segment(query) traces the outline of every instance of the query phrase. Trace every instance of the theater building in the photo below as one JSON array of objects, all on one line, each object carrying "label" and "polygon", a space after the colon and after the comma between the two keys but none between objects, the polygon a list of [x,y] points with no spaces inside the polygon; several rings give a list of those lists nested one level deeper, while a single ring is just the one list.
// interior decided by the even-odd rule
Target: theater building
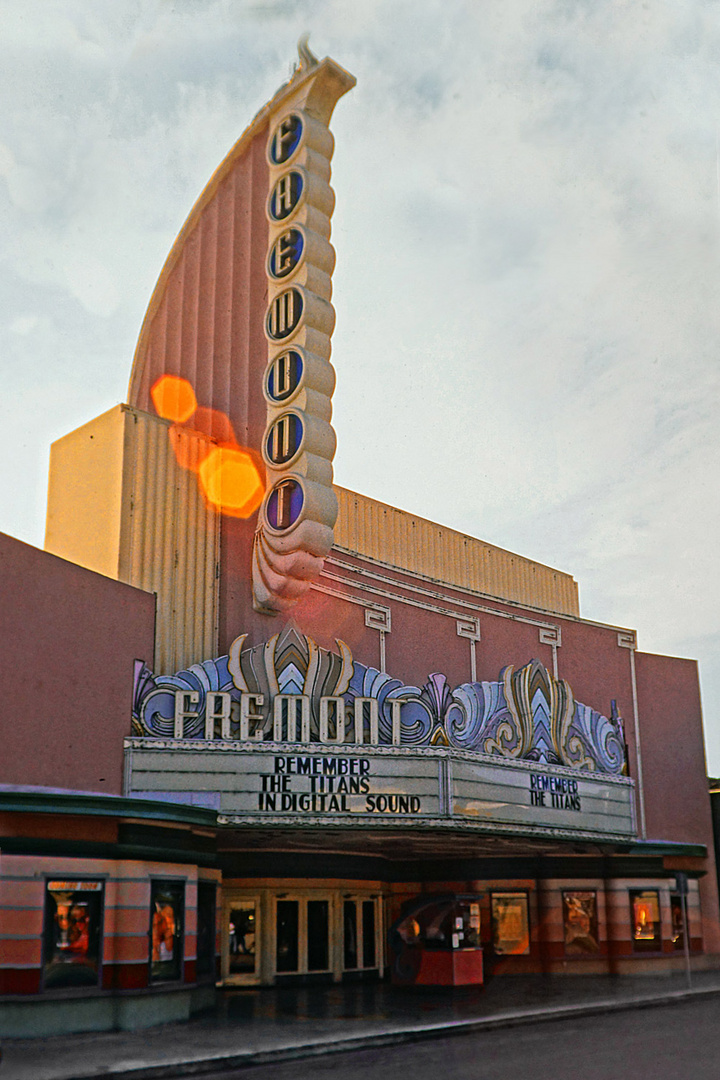
[{"label": "theater building", "polygon": [[45,553],[4,537],[0,547],[11,724],[0,780],[3,1016],[7,1033],[134,1026],[185,1016],[209,1001],[215,986],[269,986],[290,982],[389,978],[399,985],[470,985],[515,973],[628,974],[716,967],[720,953],[717,888],[696,663],[639,652],[635,631],[582,618],[572,576],[333,484],[332,248],[331,113],[355,80],[331,60],[317,61],[303,46],[300,66],[232,148],[197,201],[165,264],[140,333],[126,402],[61,439],[52,448]]}]

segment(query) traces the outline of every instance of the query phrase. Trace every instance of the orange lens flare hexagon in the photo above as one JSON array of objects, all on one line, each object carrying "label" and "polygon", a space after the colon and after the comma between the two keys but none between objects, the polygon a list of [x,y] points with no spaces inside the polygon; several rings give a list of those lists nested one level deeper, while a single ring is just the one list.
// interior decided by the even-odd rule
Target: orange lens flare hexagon
[{"label": "orange lens flare hexagon", "polygon": [[209,407],[199,406],[193,387],[187,379],[167,374],[160,377],[151,388],[151,397],[159,417],[172,421],[168,436],[178,464],[183,468],[197,473],[200,487],[207,502],[219,512],[231,517],[248,518],[259,508],[265,493],[264,469],[259,456],[237,444],[232,424],[226,413]]},{"label": "orange lens flare hexagon", "polygon": [[259,507],[264,495],[265,488],[257,466],[251,454],[237,446],[215,446],[199,465],[198,474],[201,487],[209,503],[228,516],[247,518]]},{"label": "orange lens flare hexagon", "polygon": [[193,387],[187,379],[171,375],[163,375],[155,383],[150,392],[153,403],[158,415],[165,419],[181,424],[186,422],[199,407]]},{"label": "orange lens flare hexagon", "polygon": [[[223,412],[209,407],[199,406],[193,414],[191,424],[173,424],[169,432],[171,444],[179,465],[192,471],[197,471],[200,465],[213,448],[212,440],[217,444],[237,445],[232,424],[228,416]],[[193,432],[207,437],[203,439],[194,438]]]}]

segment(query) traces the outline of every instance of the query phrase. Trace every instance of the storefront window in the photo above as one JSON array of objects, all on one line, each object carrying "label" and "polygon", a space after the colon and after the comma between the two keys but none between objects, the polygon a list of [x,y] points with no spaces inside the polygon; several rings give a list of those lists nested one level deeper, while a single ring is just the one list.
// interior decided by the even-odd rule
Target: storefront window
[{"label": "storefront window", "polygon": [[491,893],[491,903],[493,946],[494,952],[499,955],[521,955],[530,953],[529,932],[528,899],[526,893]]},{"label": "storefront window", "polygon": [[565,955],[576,956],[592,954],[599,952],[597,909],[597,896],[596,892],[578,891],[562,893]]},{"label": "storefront window", "polygon": [[207,978],[215,976],[216,920],[216,887],[214,882],[198,882],[197,920],[197,978]]},{"label": "storefront window", "polygon": [[151,962],[150,977],[152,982],[181,980],[182,974],[185,883],[154,880],[151,885]]},{"label": "storefront window", "polygon": [[43,984],[45,989],[98,985],[99,980],[102,932],[103,881],[71,880],[48,880],[46,884],[44,923],[44,949]]},{"label": "storefront window", "polygon": [[657,890],[630,891],[631,923],[631,929],[633,945],[633,951],[638,952],[661,951],[661,931],[659,894]]},{"label": "storefront window", "polygon": [[674,950],[684,950],[684,918],[682,897],[676,894],[672,894],[670,899],[671,905],[672,941]]}]

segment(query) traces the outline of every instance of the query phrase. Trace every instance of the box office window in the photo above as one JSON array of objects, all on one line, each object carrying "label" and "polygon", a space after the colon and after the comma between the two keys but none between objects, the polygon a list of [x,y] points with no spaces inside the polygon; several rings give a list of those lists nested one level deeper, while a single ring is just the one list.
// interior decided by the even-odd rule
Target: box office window
[{"label": "box office window", "polygon": [[655,952],[661,950],[662,945],[659,894],[657,890],[630,891],[630,908],[632,943],[634,952]]},{"label": "box office window", "polygon": [[527,894],[523,892],[492,892],[491,898],[492,936],[494,952],[499,955],[527,955],[530,951],[528,902]]},{"label": "box office window", "polygon": [[169,981],[179,981],[182,976],[185,882],[154,880],[151,884],[151,921],[150,925],[151,953],[150,978],[152,982]]},{"label": "box office window", "polygon": [[55,879],[46,881],[44,922],[43,989],[91,986],[98,985],[100,973],[104,882],[97,880],[66,880]]},{"label": "box office window", "polygon": [[463,898],[452,894],[424,901],[420,898],[410,908],[406,916],[393,925],[392,934],[397,934],[404,946],[420,945],[426,950],[450,951],[461,949],[481,948],[480,924],[481,920],[479,898]]},{"label": "box office window", "polygon": [[455,907],[451,943],[453,949],[464,948],[481,948],[481,921],[479,900],[457,900]]},{"label": "box office window", "polygon": [[570,956],[581,956],[595,954],[599,951],[597,906],[597,894],[593,891],[567,891],[562,893],[562,897],[565,955]]}]

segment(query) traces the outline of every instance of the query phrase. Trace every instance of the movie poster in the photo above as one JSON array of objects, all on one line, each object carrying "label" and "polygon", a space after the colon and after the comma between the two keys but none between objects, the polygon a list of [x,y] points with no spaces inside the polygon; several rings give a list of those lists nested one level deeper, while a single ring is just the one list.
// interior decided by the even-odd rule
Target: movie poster
[{"label": "movie poster", "polygon": [[102,928],[103,881],[76,880],[48,880],[46,884],[44,934],[43,985],[45,989],[97,985],[99,981]]},{"label": "movie poster", "polygon": [[165,981],[180,980],[182,976],[184,901],[185,883],[173,882],[153,881],[151,889],[151,981]]},{"label": "movie poster", "polygon": [[573,891],[563,893],[563,910],[565,954],[571,956],[589,955],[599,952],[597,908],[596,892]]},{"label": "movie poster", "polygon": [[662,946],[661,933],[659,894],[657,890],[645,890],[630,892],[631,916],[631,928],[633,943],[633,949],[637,952],[660,951]]},{"label": "movie poster", "polygon": [[499,955],[526,954],[530,953],[528,906],[527,893],[493,893],[491,899],[493,942],[494,952]]}]

